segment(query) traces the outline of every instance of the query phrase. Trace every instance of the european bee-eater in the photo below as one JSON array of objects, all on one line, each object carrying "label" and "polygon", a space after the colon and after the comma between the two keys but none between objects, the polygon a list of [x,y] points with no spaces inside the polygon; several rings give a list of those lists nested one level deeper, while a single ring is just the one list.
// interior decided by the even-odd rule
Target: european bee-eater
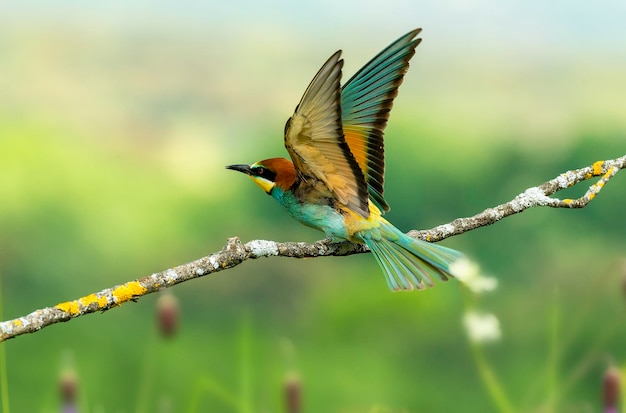
[{"label": "european bee-eater", "polygon": [[270,158],[250,165],[240,164],[227,166],[227,168],[245,173],[261,188],[276,200],[299,222],[322,231],[333,240],[346,240],[367,245],[385,274],[389,289],[396,290],[420,289],[433,285],[433,278],[437,277],[444,281],[451,277],[450,264],[462,256],[459,252],[407,236],[381,216],[391,209],[383,196],[384,170],[384,154],[383,135],[393,103],[420,38],[416,38],[422,29],[416,29],[401,37],[377,55],[361,69],[341,88],[340,82],[343,63],[340,50],[333,54],[320,69],[306,90],[292,117],[287,121],[284,132],[284,142],[292,161],[284,158]]}]

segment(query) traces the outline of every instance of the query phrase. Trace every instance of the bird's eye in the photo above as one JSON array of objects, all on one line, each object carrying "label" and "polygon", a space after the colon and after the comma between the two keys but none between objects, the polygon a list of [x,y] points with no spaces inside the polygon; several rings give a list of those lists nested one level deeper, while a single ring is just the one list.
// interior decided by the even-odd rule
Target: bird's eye
[{"label": "bird's eye", "polygon": [[259,167],[255,168],[255,175],[260,176],[261,176],[265,173],[265,169],[262,167]]}]

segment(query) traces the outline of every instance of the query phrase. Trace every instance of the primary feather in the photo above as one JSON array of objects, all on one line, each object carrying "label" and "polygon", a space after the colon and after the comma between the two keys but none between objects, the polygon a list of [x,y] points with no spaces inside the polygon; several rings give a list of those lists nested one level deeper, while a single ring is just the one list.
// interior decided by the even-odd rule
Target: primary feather
[{"label": "primary feather", "polygon": [[403,36],[379,53],[354,75],[343,87],[341,97],[343,131],[346,140],[365,177],[371,198],[383,212],[389,211],[390,207],[383,196],[384,190],[384,145],[383,134],[399,87],[409,66],[409,61],[415,53],[415,49],[421,41],[420,37],[415,39],[422,29],[416,29]]},{"label": "primary feather", "polygon": [[288,120],[285,130],[285,146],[291,157],[300,180],[317,180],[324,184],[337,200],[365,217],[369,215],[367,186],[362,172],[345,140],[342,129],[341,108],[341,94],[340,83],[343,60],[339,59],[342,51],[338,51],[329,58],[316,75],[305,92],[292,117]]}]

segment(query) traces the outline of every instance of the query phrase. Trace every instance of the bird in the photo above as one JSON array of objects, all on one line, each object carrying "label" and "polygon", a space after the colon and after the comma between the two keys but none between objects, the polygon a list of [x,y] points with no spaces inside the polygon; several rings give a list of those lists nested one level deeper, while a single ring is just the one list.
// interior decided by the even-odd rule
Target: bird
[{"label": "bird", "polygon": [[419,27],[397,39],[368,62],[341,87],[343,61],[341,49],[331,55],[319,70],[305,91],[293,114],[286,123],[284,131],[284,143],[291,160],[282,157],[266,159],[250,164],[232,164],[225,168],[246,174],[267,194],[273,198],[296,220],[305,225],[324,232],[331,241],[348,241],[368,246],[383,271],[389,289],[393,291],[423,289],[434,285],[434,279],[445,281],[454,277],[451,267],[464,256],[459,251],[407,236],[382,216],[391,209],[384,197],[384,133],[394,101],[417,46],[421,41]]}]

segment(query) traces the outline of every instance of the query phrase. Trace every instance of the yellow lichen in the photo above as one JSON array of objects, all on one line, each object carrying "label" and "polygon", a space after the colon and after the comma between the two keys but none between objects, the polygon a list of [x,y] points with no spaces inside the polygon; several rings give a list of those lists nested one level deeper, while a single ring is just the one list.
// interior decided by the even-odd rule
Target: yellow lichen
[{"label": "yellow lichen", "polygon": [[573,199],[565,199],[564,198],[563,203],[568,204],[572,203],[573,201]]},{"label": "yellow lichen", "polygon": [[79,313],[80,311],[80,307],[78,302],[76,301],[67,301],[69,302],[60,303],[54,307],[73,316]]},{"label": "yellow lichen", "polygon": [[615,166],[611,166],[603,177],[603,178],[607,179],[613,175],[614,175],[615,171]]},{"label": "yellow lichen", "polygon": [[15,319],[17,320],[13,320],[13,322],[14,326],[18,327],[22,327],[23,325],[22,321],[19,319]]},{"label": "yellow lichen", "polygon": [[135,297],[143,295],[147,289],[138,282],[134,281],[133,282],[129,282],[118,287],[113,290],[112,294],[116,300],[117,305],[128,301]]},{"label": "yellow lichen", "polygon": [[592,173],[586,173],[584,178],[585,180],[589,179],[594,176]]},{"label": "yellow lichen", "polygon": [[601,174],[602,172],[602,168],[604,161],[600,160],[601,161],[596,161],[593,165],[593,172],[594,176],[597,176]]},{"label": "yellow lichen", "polygon": [[589,200],[593,200],[596,194],[594,193],[590,193],[589,196]]},{"label": "yellow lichen", "polygon": [[79,299],[79,303],[84,306],[88,306],[94,303],[97,304],[98,308],[104,308],[108,303],[108,302],[105,296],[101,297],[99,297],[95,294],[90,294],[86,296]]}]

